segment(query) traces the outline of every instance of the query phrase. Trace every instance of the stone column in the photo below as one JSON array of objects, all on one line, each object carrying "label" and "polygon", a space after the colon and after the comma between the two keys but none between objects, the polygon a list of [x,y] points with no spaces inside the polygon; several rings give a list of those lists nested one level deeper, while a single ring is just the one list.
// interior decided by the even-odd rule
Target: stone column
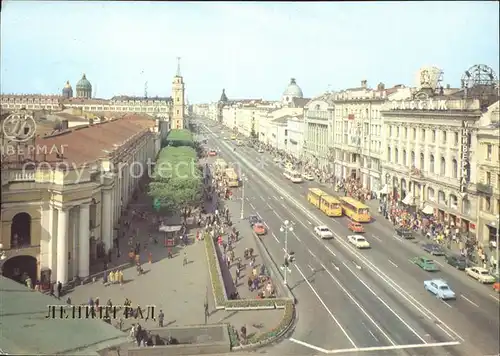
[{"label": "stone column", "polygon": [[78,254],[79,252],[78,265],[78,276],[81,278],[85,278],[89,276],[90,242],[90,227],[89,223],[90,217],[89,204],[80,204],[79,229],[79,247]]},{"label": "stone column", "polygon": [[111,190],[108,189],[103,192],[102,212],[101,217],[102,220],[101,223],[102,228],[101,235],[102,240],[105,245],[106,250],[112,247],[112,229],[113,225],[111,220],[112,218],[112,211],[111,213],[112,205],[112,201]]},{"label": "stone column", "polygon": [[52,275],[52,279],[56,272],[57,260],[57,238],[54,232],[54,228],[56,217],[56,212],[52,204],[49,204],[49,219],[47,228],[48,230],[48,234],[50,239],[48,249],[49,247],[49,257],[48,266],[51,271]]},{"label": "stone column", "polygon": [[66,284],[68,281],[68,232],[69,214],[69,210],[60,208],[58,210],[58,219],[57,242],[57,281],[61,282],[62,284]]}]

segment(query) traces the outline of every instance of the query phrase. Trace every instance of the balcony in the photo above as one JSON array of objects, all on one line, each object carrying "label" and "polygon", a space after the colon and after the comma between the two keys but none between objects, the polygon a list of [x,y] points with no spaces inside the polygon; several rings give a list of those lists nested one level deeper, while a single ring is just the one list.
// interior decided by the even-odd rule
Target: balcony
[{"label": "balcony", "polygon": [[493,191],[493,190],[492,186],[487,184],[481,183],[477,183],[476,186],[478,193],[480,193],[488,195],[492,195]]}]

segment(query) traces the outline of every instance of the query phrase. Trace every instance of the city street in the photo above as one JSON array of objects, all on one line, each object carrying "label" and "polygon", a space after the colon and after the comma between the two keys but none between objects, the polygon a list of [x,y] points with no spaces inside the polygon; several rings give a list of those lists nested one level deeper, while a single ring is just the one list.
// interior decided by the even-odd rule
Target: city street
[{"label": "city street", "polygon": [[[359,251],[347,244],[345,236],[349,233],[346,218],[330,219],[306,202],[307,187],[319,186],[313,183],[294,184],[284,179],[281,171],[267,155],[265,163],[253,148],[239,147],[234,151],[231,143],[217,139],[211,143],[222,150],[222,157],[240,165],[248,180],[245,187],[246,214],[258,213],[268,225],[270,230],[264,241],[275,259],[283,261],[285,235],[280,229],[282,222],[287,219],[295,223],[293,231],[288,232],[288,249],[296,253],[297,259],[287,279],[299,301],[299,323],[286,351],[290,353],[314,353],[345,349],[363,349],[370,352],[395,350],[390,354],[399,354],[398,350],[410,350],[412,355],[460,354],[477,355],[498,354],[498,297],[489,286],[483,286],[467,278],[464,273],[447,266],[442,258],[437,258],[442,271],[431,275],[409,262],[412,257],[425,254],[417,244],[393,237],[395,231],[386,220],[382,219],[368,225],[365,236],[372,246],[371,250]],[[443,277],[457,294],[456,301],[443,302],[429,294],[423,289],[423,281],[435,277]],[[322,241],[312,233],[314,225],[328,225],[337,236],[334,240]]]}]

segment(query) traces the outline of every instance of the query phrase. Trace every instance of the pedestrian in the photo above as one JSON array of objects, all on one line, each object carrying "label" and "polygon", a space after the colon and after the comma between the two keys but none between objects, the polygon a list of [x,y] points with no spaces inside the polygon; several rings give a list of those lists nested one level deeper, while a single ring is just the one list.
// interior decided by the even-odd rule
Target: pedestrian
[{"label": "pedestrian", "polygon": [[160,310],[158,317],[158,323],[159,327],[163,327],[164,325],[164,314],[162,310]]},{"label": "pedestrian", "polygon": [[186,266],[188,263],[187,257],[187,253],[185,252],[184,251],[183,262],[183,266]]},{"label": "pedestrian", "polygon": [[152,264],[152,252],[150,251],[148,255],[148,260],[149,264]]},{"label": "pedestrian", "polygon": [[57,290],[58,294],[57,297],[59,300],[62,294],[62,283],[59,281],[58,280],[57,286]]}]

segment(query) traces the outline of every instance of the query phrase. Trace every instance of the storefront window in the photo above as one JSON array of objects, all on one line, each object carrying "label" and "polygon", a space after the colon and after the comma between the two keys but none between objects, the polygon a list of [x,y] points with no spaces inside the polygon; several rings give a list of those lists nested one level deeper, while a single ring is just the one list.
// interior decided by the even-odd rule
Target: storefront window
[{"label": "storefront window", "polygon": [[429,187],[428,190],[428,197],[430,201],[435,201],[435,193],[434,189]]},{"label": "storefront window", "polygon": [[438,194],[438,203],[440,204],[444,204],[445,202],[445,193],[443,191],[439,191]]}]

